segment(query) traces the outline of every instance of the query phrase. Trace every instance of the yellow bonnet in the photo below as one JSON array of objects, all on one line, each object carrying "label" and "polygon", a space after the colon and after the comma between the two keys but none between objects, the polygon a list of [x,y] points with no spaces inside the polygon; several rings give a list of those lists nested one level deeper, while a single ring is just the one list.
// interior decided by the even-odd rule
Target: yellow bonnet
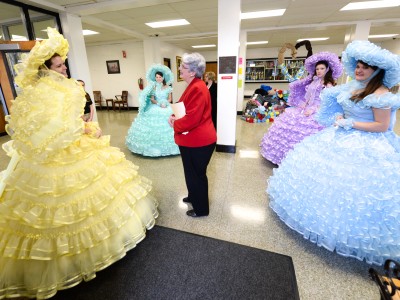
[{"label": "yellow bonnet", "polygon": [[56,29],[48,27],[47,30],[48,35],[48,39],[41,41],[37,41],[35,45],[29,53],[22,55],[21,62],[15,65],[14,68],[17,74],[15,81],[19,87],[23,88],[36,82],[38,75],[39,67],[43,65],[45,61],[49,59],[57,52],[65,61],[69,48],[68,42]]}]

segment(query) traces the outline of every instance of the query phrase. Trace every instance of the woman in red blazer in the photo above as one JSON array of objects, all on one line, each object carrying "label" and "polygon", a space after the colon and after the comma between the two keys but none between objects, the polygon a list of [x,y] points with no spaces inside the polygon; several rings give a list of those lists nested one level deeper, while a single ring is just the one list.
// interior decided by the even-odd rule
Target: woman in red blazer
[{"label": "woman in red blazer", "polygon": [[208,181],[206,173],[208,164],[210,160],[216,144],[216,132],[211,117],[211,102],[209,90],[204,82],[201,78],[205,70],[205,61],[204,57],[197,53],[183,55],[181,64],[179,68],[180,72],[180,77],[189,84],[178,102],[183,102],[187,114],[183,118],[176,119],[173,114],[170,118],[170,123],[174,130],[175,142],[179,147],[183,164],[185,179],[189,195],[182,200],[193,205],[193,209],[187,211],[187,215],[193,217],[207,216],[209,212]]}]

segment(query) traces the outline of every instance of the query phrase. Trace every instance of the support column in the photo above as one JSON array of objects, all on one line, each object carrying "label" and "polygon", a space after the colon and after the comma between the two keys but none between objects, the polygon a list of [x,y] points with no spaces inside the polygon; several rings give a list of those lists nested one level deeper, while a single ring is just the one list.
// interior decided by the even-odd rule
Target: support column
[{"label": "support column", "polygon": [[349,43],[354,40],[368,40],[368,36],[369,34],[371,25],[371,21],[360,21],[350,27],[346,33],[344,43],[345,46]]},{"label": "support column", "polygon": [[153,38],[145,39],[143,42],[143,47],[144,57],[145,67],[146,73],[153,64],[163,64],[161,52],[161,43],[159,38],[155,37]]},{"label": "support column", "polygon": [[243,110],[244,91],[245,81],[246,56],[246,52],[247,48],[246,44],[247,42],[247,31],[241,30],[240,33],[240,45],[239,50],[238,71],[238,87],[237,106],[236,108],[238,112],[242,112]]},{"label": "support column", "polygon": [[[351,42],[355,40],[368,40],[368,37],[371,25],[371,21],[360,21],[350,27],[347,31],[345,37],[344,44],[344,48]],[[345,74],[344,73],[339,81],[338,79],[338,83],[343,84],[341,83],[346,83],[350,80],[351,80],[349,76],[345,76]]]},{"label": "support column", "polygon": [[237,110],[238,88],[238,66],[240,26],[241,0],[218,0],[218,96],[218,103],[217,118],[219,121],[217,124],[217,130],[218,134],[216,151],[221,152],[236,153],[236,128]]},{"label": "support column", "polygon": [[[82,79],[85,83],[85,89],[90,95],[92,100],[94,99],[92,91],[93,90],[90,72],[85,43],[83,38],[81,17],[65,12],[60,12],[60,18],[63,32],[63,36],[67,39],[69,43],[68,64],[70,73],[72,78],[77,79]],[[97,121],[97,115],[95,109],[94,121]]]}]

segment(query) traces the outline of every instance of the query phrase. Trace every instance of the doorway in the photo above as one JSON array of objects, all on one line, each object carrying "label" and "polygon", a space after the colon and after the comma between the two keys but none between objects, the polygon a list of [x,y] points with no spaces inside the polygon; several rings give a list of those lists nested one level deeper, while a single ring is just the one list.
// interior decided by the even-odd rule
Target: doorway
[{"label": "doorway", "polygon": [[217,81],[218,70],[218,66],[217,62],[206,62],[206,67],[205,72],[214,72],[216,75],[216,79]]},{"label": "doorway", "polygon": [[15,73],[13,68],[20,58],[21,52],[28,52],[32,49],[35,44],[35,41],[14,42],[12,41],[0,41],[0,75],[1,99],[1,104],[2,108],[0,110],[0,134],[3,135],[5,134],[5,123],[4,118],[7,113],[8,115],[12,104],[12,100],[14,100],[18,93],[17,94],[18,89],[14,81]]}]

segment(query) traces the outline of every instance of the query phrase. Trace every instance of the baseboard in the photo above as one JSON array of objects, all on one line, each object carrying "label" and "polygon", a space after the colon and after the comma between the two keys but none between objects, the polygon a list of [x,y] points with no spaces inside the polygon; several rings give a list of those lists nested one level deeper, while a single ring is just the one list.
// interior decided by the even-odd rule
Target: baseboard
[{"label": "baseboard", "polygon": [[232,153],[236,153],[236,147],[234,144],[233,146],[229,145],[221,145],[217,144],[216,147],[216,152]]},{"label": "baseboard", "polygon": [[[108,107],[108,110],[106,106],[100,106],[102,107],[96,106],[96,111],[109,110],[113,111],[112,107]],[[127,107],[129,108],[124,107],[122,108],[121,106],[121,110],[129,110],[138,111],[138,107]],[[117,111],[120,109],[117,107],[116,106],[115,111]]]}]

